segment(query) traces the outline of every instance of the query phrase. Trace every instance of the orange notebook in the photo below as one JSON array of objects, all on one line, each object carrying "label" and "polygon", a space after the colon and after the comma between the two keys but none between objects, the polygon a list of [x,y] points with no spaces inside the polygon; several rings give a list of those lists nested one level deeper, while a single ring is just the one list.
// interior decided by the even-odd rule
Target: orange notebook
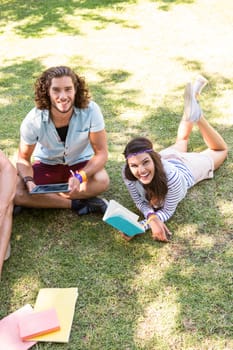
[{"label": "orange notebook", "polygon": [[38,312],[33,312],[29,314],[26,315],[19,320],[19,332],[20,338],[24,341],[30,340],[32,337],[46,334],[60,330],[60,325],[57,314],[55,308],[52,308]]}]

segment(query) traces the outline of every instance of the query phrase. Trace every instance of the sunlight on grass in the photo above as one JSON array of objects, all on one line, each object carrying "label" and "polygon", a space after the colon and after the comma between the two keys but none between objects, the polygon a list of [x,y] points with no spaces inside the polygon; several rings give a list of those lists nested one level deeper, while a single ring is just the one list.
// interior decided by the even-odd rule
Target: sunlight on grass
[{"label": "sunlight on grass", "polygon": [[2,107],[9,105],[11,103],[10,98],[6,98],[0,97],[0,105],[4,106]]},{"label": "sunlight on grass", "polygon": [[192,274],[196,272],[196,267],[194,266],[188,266],[184,267],[180,273],[180,277],[183,278],[190,278],[191,275],[192,277]]},{"label": "sunlight on grass", "polygon": [[[133,285],[138,286],[142,285],[141,284],[145,287],[150,285],[151,283],[155,281],[159,282],[159,281],[167,270],[172,262],[170,255],[170,250],[172,247],[170,248],[169,245],[161,247],[163,254],[158,254],[160,253],[155,254],[155,248],[153,244],[151,247],[147,247],[146,252],[148,254],[151,256],[151,262],[146,265],[141,265],[139,269],[138,273],[134,280]],[[159,269],[156,269],[156,266],[159,266]]]},{"label": "sunlight on grass", "polygon": [[195,248],[195,246],[199,247],[201,246],[205,249],[207,248],[211,248],[216,242],[216,238],[211,236],[206,235],[198,236],[196,234],[195,239],[192,240],[192,244],[193,244]]},{"label": "sunlight on grass", "polygon": [[[156,4],[143,1],[134,6],[127,6],[122,13],[110,8],[96,10],[94,19],[92,10],[78,9],[71,15],[66,14],[62,20],[83,34],[74,36],[60,32],[56,26],[51,24],[46,30],[46,36],[39,38],[23,38],[14,36],[13,25],[10,21],[1,41],[1,49],[8,57],[25,56],[29,59],[40,57],[42,63],[46,66],[61,64],[69,64],[77,54],[85,56],[86,62],[91,62],[92,66],[101,70],[122,67],[133,75],[122,85],[122,89],[131,88],[142,86],[138,99],[138,103],[143,103],[149,106],[152,99],[156,99],[158,103],[163,96],[174,90],[175,96],[179,96],[176,91],[177,87],[184,86],[185,81],[195,76],[195,71],[199,73],[205,67],[194,66],[194,73],[186,64],[186,57],[193,57],[193,61],[202,62],[208,56],[208,68],[216,73],[216,62],[211,62],[220,56],[217,52],[213,55],[213,48],[220,50],[217,44],[215,46],[216,38],[206,30],[203,34],[202,26],[206,19],[204,15],[198,7],[194,7],[191,14],[189,4],[175,7],[169,12],[159,11]],[[220,68],[226,70],[226,74],[232,70],[232,60],[226,61],[231,55],[232,48],[221,42],[221,57],[225,57],[225,64]],[[183,64],[176,59],[174,49],[174,41],[178,47],[180,43],[184,43],[179,55],[183,57]],[[129,23],[139,24],[138,28],[123,26],[117,20],[122,18]],[[39,22],[40,18],[36,17],[28,17],[22,21],[21,25],[28,23],[32,20]],[[98,31],[94,28],[97,23],[103,23],[104,17],[107,25]],[[174,29],[166,36],[167,24]],[[229,38],[228,33],[225,37],[226,43]],[[230,24],[226,24],[225,32],[230,33],[226,30]],[[213,12],[213,22],[217,15]],[[220,29],[218,36],[223,35]],[[116,18],[115,24],[111,16]],[[226,109],[226,103],[222,106]],[[187,26],[188,30],[183,30]],[[88,67],[86,69],[88,75]]]},{"label": "sunlight on grass", "polygon": [[[228,126],[232,126],[233,122],[233,92],[228,90],[224,92],[224,96],[221,96],[217,97],[213,104],[212,111],[207,112],[211,117],[213,116],[215,120],[216,124]],[[220,111],[218,112],[217,112],[217,116],[215,111]]]},{"label": "sunlight on grass", "polygon": [[198,233],[198,224],[193,223],[190,223],[186,224],[182,224],[179,228],[177,232],[178,233],[182,236],[184,235],[185,238],[186,234],[189,238],[189,236],[193,236],[197,231]]},{"label": "sunlight on grass", "polygon": [[0,140],[0,141],[2,145],[2,146],[6,147],[10,147],[14,145],[14,141],[13,143],[12,139],[3,139],[5,140]]},{"label": "sunlight on grass", "polygon": [[227,221],[228,225],[231,224],[232,226],[233,222],[233,215],[232,217],[233,209],[233,203],[232,201],[228,201],[222,200],[218,202],[218,207],[221,214]]},{"label": "sunlight on grass", "polygon": [[136,341],[140,343],[141,346],[145,346],[153,337],[160,337],[164,339],[169,342],[169,338],[173,333],[176,327],[176,319],[179,312],[179,305],[176,301],[176,291],[171,289],[165,298],[163,292],[156,297],[156,302],[151,303],[144,309],[143,314],[138,320],[138,324],[137,329],[135,333],[135,337]]},{"label": "sunlight on grass", "polygon": [[141,111],[131,110],[129,109],[123,113],[120,116],[119,114],[119,119],[131,121],[138,123],[139,123],[144,119],[144,115]]},{"label": "sunlight on grass", "polygon": [[228,201],[220,200],[219,202],[218,200],[218,205],[219,209],[223,215],[232,215],[233,209],[233,203]]},{"label": "sunlight on grass", "polygon": [[[39,276],[35,275],[31,275],[24,273],[23,276],[18,278],[12,286],[12,288],[11,299],[12,303],[20,297],[20,306],[18,307],[22,307],[25,303],[28,303],[28,295],[31,294],[32,290],[32,285],[34,290],[38,291],[40,288],[40,280]],[[33,302],[34,304],[34,299]]]}]

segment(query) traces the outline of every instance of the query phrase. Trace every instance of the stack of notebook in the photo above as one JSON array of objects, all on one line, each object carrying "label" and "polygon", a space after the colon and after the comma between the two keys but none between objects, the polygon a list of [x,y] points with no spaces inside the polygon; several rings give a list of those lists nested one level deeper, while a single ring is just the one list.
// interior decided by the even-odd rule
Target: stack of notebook
[{"label": "stack of notebook", "polygon": [[44,288],[39,291],[34,308],[34,310],[29,303],[11,314],[0,320],[0,350],[26,350],[30,348],[39,341],[58,342],[65,343],[69,341],[70,333],[74,315],[75,305],[78,295],[78,288]]}]

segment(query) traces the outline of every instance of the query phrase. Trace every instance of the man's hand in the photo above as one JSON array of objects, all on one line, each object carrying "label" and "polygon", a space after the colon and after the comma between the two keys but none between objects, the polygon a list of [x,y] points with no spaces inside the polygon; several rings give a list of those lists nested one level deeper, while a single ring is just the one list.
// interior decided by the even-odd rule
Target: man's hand
[{"label": "man's hand", "polygon": [[80,191],[80,181],[75,176],[71,176],[73,177],[70,177],[68,181],[69,187],[70,193],[69,191],[69,196],[72,197],[72,195],[75,199],[75,194],[78,194]]},{"label": "man's hand", "polygon": [[28,181],[26,184],[26,186],[28,190],[29,194],[31,192],[34,187],[36,187],[36,184],[32,181]]}]

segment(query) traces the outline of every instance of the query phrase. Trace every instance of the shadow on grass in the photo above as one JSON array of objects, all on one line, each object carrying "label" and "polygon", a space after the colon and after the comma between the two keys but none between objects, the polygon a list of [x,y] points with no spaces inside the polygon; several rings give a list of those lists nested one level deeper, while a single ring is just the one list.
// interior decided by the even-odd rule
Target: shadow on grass
[{"label": "shadow on grass", "polygon": [[[70,345],[56,345],[57,349],[81,350],[90,349],[154,349],[169,349],[189,341],[197,348],[200,341],[214,336],[214,331],[220,339],[230,339],[232,332],[232,316],[233,312],[230,300],[232,293],[232,255],[230,250],[232,237],[232,227],[227,226],[222,217],[220,203],[232,203],[231,160],[230,158],[217,172],[214,180],[204,182],[190,191],[186,199],[179,206],[175,215],[168,225],[175,234],[171,244],[165,245],[151,240],[149,232],[129,243],[124,242],[116,231],[102,221],[100,216],[78,217],[69,210],[27,210],[15,218],[12,239],[12,257],[4,266],[0,293],[2,317],[27,303],[34,304],[39,289],[45,287],[79,287],[79,293],[71,336]],[[182,111],[181,102],[167,95],[156,110],[149,106],[143,106],[135,103],[139,90],[122,90],[120,84],[130,77],[130,73],[122,70],[99,72],[99,84],[89,84],[94,98],[104,111],[109,138],[110,158],[107,167],[111,180],[111,188],[105,195],[107,199],[113,198],[132,210],[136,211],[122,182],[120,172],[123,161],[121,154],[128,138],[141,134],[152,138],[159,150],[173,142]],[[33,77],[44,69],[38,60],[10,65],[2,70],[2,95],[6,99],[16,96],[12,104],[1,109],[1,115],[5,115],[4,123],[13,124],[9,132],[7,127],[1,131],[1,146],[4,146],[6,139],[10,139],[13,144],[17,143],[15,131],[31,105],[31,88]],[[164,325],[164,329],[155,325],[161,324],[161,317],[168,318],[171,313],[162,313],[159,302],[164,299],[163,306],[169,301],[169,292],[174,300],[174,304],[179,306],[178,312],[172,316],[175,326]],[[230,86],[231,82],[224,77],[217,76],[212,79],[207,101],[209,111],[216,94],[216,82],[222,81]],[[141,121],[135,118],[131,121],[119,117],[126,109],[140,109],[145,116]],[[151,332],[140,338],[138,329],[144,318],[146,327],[150,326]],[[146,313],[146,309],[151,307],[154,313],[155,327]],[[197,133],[193,133],[193,148],[198,147],[200,139]],[[221,132],[231,140],[231,129],[223,126]],[[39,344],[37,349],[51,349],[54,345],[46,344]],[[76,65],[82,68],[86,65],[80,60]],[[6,118],[9,114],[14,116],[13,121]],[[181,88],[177,87],[178,94]]]},{"label": "shadow on grass", "polygon": [[0,147],[5,151],[7,155],[12,154],[15,149],[18,148],[19,138],[19,128],[22,120],[34,105],[33,98],[34,100],[33,90],[35,79],[44,67],[40,64],[39,60],[29,61],[23,61],[16,59],[12,62],[7,62],[4,66],[0,68],[0,87],[1,101],[0,112],[1,118],[0,141]]},{"label": "shadow on grass", "polygon": [[[40,0],[29,0],[26,2],[22,0],[6,0],[1,6],[1,22],[2,31],[4,31],[6,25],[13,22],[15,30],[17,34],[23,37],[39,37],[44,35],[48,35],[48,29],[54,28],[59,32],[75,35],[82,35],[77,23],[79,17],[89,21],[96,21],[100,23],[97,29],[103,28],[106,24],[113,23],[119,24],[128,27],[128,26],[134,28],[135,26],[124,20],[113,16],[103,16],[103,10],[105,9],[114,8],[114,10],[118,11],[122,10],[123,6],[136,3],[136,0],[127,1],[123,0],[115,0],[101,1],[89,0],[83,1],[67,0],[52,0],[48,1]],[[74,24],[65,16],[74,16],[77,15],[77,20]],[[92,11],[97,11],[101,10],[101,14]],[[84,12],[84,10],[89,10],[89,12]],[[19,22],[18,26],[14,24]]]},{"label": "shadow on grass", "polygon": [[188,4],[192,4],[196,1],[194,0],[151,0],[151,2],[154,2],[159,3],[159,7],[158,8],[163,11],[168,11],[170,10],[172,6],[177,5]]},{"label": "shadow on grass", "polygon": [[[92,21],[96,23],[96,30],[104,29],[106,25],[114,23],[128,28],[137,29],[138,25],[119,17],[124,9],[124,8],[137,3],[137,0],[102,0],[104,1],[94,0],[79,1],[73,0],[52,0],[48,1],[40,0],[29,0],[26,2],[23,0],[5,0],[1,7],[0,24],[1,32],[3,32],[8,24],[13,24],[15,33],[25,38],[32,37],[41,37],[48,34],[48,30],[55,30],[61,33],[76,35],[83,35],[78,23],[79,17],[85,21]],[[159,9],[165,11],[170,10],[171,6],[183,4],[192,4],[195,0],[163,0],[159,1],[153,0],[150,2],[157,2],[160,4]],[[104,15],[104,10],[112,9],[113,15]],[[77,20],[73,24],[69,16],[77,16]]]}]

